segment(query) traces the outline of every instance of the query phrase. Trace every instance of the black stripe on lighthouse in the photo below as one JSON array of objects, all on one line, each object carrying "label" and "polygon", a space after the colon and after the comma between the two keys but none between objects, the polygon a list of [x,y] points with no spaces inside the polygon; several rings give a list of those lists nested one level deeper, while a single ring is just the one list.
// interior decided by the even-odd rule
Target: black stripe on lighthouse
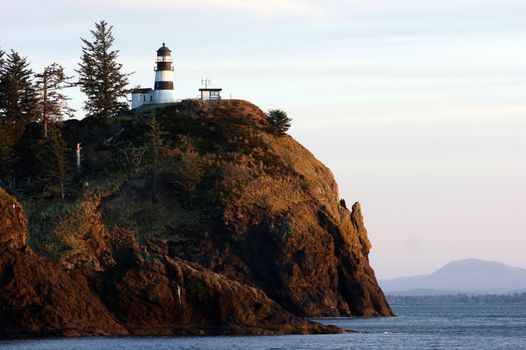
[{"label": "black stripe on lighthouse", "polygon": [[165,81],[158,81],[156,82],[155,83],[155,87],[154,85],[155,90],[173,90],[174,87],[173,82]]},{"label": "black stripe on lighthouse", "polygon": [[171,64],[171,62],[157,62],[157,70],[160,71],[168,71],[172,69]]}]

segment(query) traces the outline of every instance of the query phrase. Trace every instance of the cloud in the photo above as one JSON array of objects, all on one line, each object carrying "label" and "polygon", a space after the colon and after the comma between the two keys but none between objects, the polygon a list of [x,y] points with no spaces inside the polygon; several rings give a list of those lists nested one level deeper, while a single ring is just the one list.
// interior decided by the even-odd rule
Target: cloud
[{"label": "cloud", "polygon": [[75,19],[89,17],[105,18],[109,19],[129,15],[128,19],[144,24],[151,21],[150,19],[135,17],[140,14],[144,16],[155,16],[163,19],[187,17],[209,21],[225,20],[241,20],[250,18],[263,19],[306,18],[322,18],[328,16],[330,12],[323,2],[315,0],[157,0],[153,3],[140,0],[77,0],[73,2],[69,0],[49,0],[45,2],[38,0],[21,0],[3,5],[0,14],[0,20],[9,20],[9,17],[25,15],[25,9],[32,7],[33,11],[29,14],[31,18],[44,18],[61,14],[69,14],[62,19],[65,20],[73,16]]},{"label": "cloud", "polygon": [[[294,0],[204,0],[204,2],[217,7],[229,10],[240,11],[246,12],[260,16],[263,15],[306,16],[318,16],[327,14],[327,9],[308,1]],[[191,3],[195,3],[192,0]]]},{"label": "cloud", "polygon": [[[326,16],[328,12],[327,8],[312,1],[306,0],[180,0],[176,1],[170,0],[156,0],[157,6],[153,6],[149,3],[141,0],[117,0],[111,2],[110,6],[129,10],[135,8],[150,11],[159,12],[160,7],[164,10],[162,15],[165,15],[171,11],[175,13],[180,10],[187,11],[192,11],[194,15],[200,13],[211,13],[218,15],[228,13],[248,15],[256,17],[319,17]],[[96,2],[107,5],[105,0],[92,0],[90,3]]]}]

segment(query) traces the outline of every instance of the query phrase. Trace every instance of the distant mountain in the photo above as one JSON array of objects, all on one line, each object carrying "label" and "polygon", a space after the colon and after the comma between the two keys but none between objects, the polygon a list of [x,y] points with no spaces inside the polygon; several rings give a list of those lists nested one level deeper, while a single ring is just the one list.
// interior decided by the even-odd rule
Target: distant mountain
[{"label": "distant mountain", "polygon": [[399,295],[434,295],[458,293],[486,293],[501,294],[520,291],[526,289],[526,269],[509,266],[498,262],[487,261],[475,259],[465,259],[449,263],[431,274],[411,277],[403,277],[378,281],[386,294]]},{"label": "distant mountain", "polygon": [[458,290],[451,290],[429,289],[421,288],[419,289],[415,289],[396,291],[387,291],[383,289],[384,293],[389,297],[391,296],[410,297],[432,296],[449,295],[454,295],[464,293]]}]

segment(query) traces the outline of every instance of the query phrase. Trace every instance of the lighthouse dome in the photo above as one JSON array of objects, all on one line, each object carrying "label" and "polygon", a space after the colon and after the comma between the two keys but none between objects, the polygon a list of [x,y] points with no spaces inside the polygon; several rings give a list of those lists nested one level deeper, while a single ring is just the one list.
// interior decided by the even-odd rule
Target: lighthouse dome
[{"label": "lighthouse dome", "polygon": [[163,46],[157,50],[157,55],[160,56],[169,56],[171,54],[171,50],[167,47],[166,48],[165,43],[163,43]]}]

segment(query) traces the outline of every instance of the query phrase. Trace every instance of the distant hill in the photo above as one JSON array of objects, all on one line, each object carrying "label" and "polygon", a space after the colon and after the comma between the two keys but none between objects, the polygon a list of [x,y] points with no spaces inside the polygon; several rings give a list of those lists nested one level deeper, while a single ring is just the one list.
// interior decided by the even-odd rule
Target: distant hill
[{"label": "distant hill", "polygon": [[526,293],[515,293],[511,294],[458,294],[436,295],[391,295],[393,294],[387,296],[388,300],[391,305],[451,305],[455,304],[464,305],[479,305],[483,304],[500,305],[506,304],[511,305],[515,305],[519,304],[526,305]]},{"label": "distant hill", "polygon": [[461,293],[472,293],[476,294],[487,293],[500,294],[521,291],[526,289],[526,269],[509,266],[498,262],[487,261],[475,259],[465,259],[449,263],[431,274],[411,277],[403,277],[379,281],[382,288],[386,294],[411,296],[420,295],[435,295]]}]

